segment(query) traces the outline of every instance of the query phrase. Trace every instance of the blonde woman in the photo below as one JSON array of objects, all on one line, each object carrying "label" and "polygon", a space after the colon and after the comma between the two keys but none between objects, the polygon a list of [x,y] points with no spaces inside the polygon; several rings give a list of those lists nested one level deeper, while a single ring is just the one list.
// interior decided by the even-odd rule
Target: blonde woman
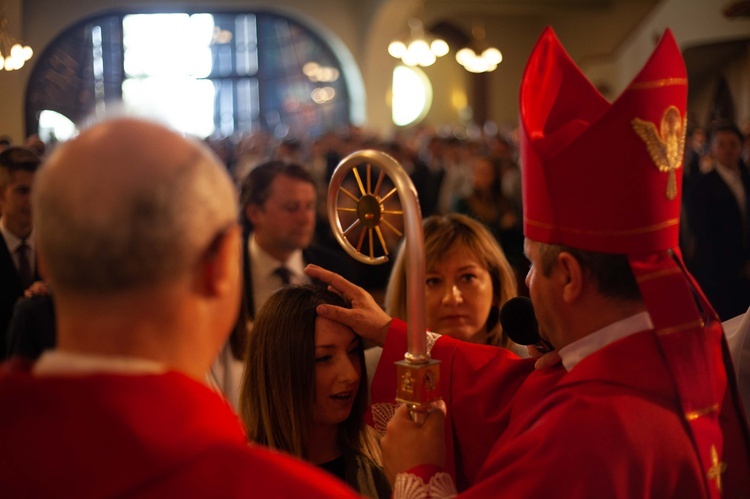
[{"label": "blonde woman", "polygon": [[[425,245],[426,278],[425,285],[426,325],[428,330],[469,342],[487,344],[513,349],[517,353],[526,355],[526,349],[513,344],[504,334],[499,323],[499,309],[510,298],[517,296],[516,277],[502,249],[486,228],[479,222],[465,215],[451,214],[444,216],[430,216],[423,221]],[[406,320],[406,256],[403,247],[395,260],[386,291],[385,302],[386,312],[393,317]]]}]

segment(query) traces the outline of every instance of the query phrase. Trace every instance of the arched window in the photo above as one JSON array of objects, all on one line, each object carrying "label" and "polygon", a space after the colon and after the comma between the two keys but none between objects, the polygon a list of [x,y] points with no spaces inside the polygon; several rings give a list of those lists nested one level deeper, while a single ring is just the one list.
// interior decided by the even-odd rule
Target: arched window
[{"label": "arched window", "polygon": [[339,61],[326,43],[308,28],[285,16],[267,12],[221,13],[117,14],[101,16],[83,21],[63,32],[43,52],[30,77],[26,97],[27,135],[40,132],[40,119],[45,111],[58,113],[78,125],[122,102],[129,111],[157,117],[185,132],[199,136],[229,136],[263,129],[284,137],[287,133],[316,136],[328,130],[346,127],[350,122],[349,94]]},{"label": "arched window", "polygon": [[417,123],[427,115],[432,103],[432,86],[427,76],[419,68],[397,65],[393,72],[392,95],[392,121],[398,126],[407,126]]}]

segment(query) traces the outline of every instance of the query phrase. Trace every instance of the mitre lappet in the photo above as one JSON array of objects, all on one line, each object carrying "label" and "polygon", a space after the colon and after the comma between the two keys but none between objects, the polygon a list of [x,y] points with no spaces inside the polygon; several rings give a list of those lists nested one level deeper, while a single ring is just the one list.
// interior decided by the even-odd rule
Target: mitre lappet
[{"label": "mitre lappet", "polygon": [[718,317],[685,267],[678,244],[683,152],[686,132],[687,80],[685,64],[672,33],[667,30],[642,70],[612,104],[599,93],[570,58],[551,29],[547,28],[532,52],[521,83],[520,114],[525,236],[531,240],[592,251],[627,255],[657,333],[658,340],[677,387],[685,421],[706,474],[710,497],[719,497],[721,466],[723,439],[719,416],[723,404],[739,404],[732,378],[728,380],[726,346]]}]

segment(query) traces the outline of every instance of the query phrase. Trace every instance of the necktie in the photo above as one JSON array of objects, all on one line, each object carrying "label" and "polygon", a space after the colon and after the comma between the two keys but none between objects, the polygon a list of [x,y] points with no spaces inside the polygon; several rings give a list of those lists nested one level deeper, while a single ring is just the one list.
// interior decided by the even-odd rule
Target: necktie
[{"label": "necktie", "polygon": [[26,240],[23,240],[16,250],[19,264],[19,275],[23,289],[27,289],[33,282],[33,277],[28,252],[31,248],[27,245]]},{"label": "necktie", "polygon": [[278,275],[281,279],[283,287],[289,285],[291,281],[291,271],[284,266],[281,266],[274,270],[274,274]]}]

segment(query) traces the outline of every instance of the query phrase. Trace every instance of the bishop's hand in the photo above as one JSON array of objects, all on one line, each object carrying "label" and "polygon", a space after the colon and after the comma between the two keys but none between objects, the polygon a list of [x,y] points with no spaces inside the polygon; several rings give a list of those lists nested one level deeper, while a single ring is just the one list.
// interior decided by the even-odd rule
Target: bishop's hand
[{"label": "bishop's hand", "polygon": [[351,304],[351,309],[339,307],[334,305],[319,305],[316,310],[319,316],[339,322],[349,327],[362,337],[380,346],[384,345],[387,335],[388,329],[392,320],[368,292],[337,274],[315,265],[310,264],[305,267],[305,273],[312,278],[319,280],[327,284],[329,289],[338,293]]},{"label": "bishop's hand", "polygon": [[442,400],[437,402],[424,421],[420,424],[413,422],[406,405],[400,406],[388,424],[386,434],[381,441],[384,468],[389,481],[393,484],[397,474],[405,472],[419,465],[435,465],[442,468],[445,464],[444,424],[446,408],[445,404]]}]

